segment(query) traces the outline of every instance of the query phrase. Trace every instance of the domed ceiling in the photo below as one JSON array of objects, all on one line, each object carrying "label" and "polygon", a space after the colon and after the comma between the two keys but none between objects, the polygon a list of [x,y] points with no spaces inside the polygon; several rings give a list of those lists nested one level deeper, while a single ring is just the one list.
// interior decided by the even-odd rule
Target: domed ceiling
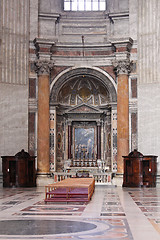
[{"label": "domed ceiling", "polygon": [[65,105],[76,105],[82,103],[87,103],[93,105],[98,105],[96,106],[107,104],[110,100],[109,93],[105,86],[99,81],[98,81],[92,77],[83,75],[82,76],[78,76],[64,84],[62,88],[60,90],[58,96],[58,102]]}]

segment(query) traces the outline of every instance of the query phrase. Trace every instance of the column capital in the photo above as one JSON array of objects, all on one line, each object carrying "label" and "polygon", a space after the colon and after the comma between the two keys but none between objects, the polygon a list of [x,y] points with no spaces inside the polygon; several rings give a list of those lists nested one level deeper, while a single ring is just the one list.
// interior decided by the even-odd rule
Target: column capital
[{"label": "column capital", "polygon": [[114,71],[115,71],[117,75],[123,74],[128,75],[130,73],[131,69],[131,61],[128,59],[124,59],[126,60],[117,60],[113,61]]},{"label": "column capital", "polygon": [[51,68],[52,70],[54,66],[54,62],[52,61],[42,60],[38,60],[36,61],[35,62],[35,67],[36,67],[35,71],[36,71],[38,75],[49,75],[51,70]]},{"label": "column capital", "polygon": [[97,122],[97,126],[101,126],[101,121],[98,120]]},{"label": "column capital", "polygon": [[66,122],[68,126],[72,126],[72,121],[71,120],[67,120],[67,122]]}]

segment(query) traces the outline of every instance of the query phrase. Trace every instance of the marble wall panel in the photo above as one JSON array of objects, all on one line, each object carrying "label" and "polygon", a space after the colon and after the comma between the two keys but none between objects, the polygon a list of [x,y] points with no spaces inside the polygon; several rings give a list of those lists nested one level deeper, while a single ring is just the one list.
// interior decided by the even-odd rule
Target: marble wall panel
[{"label": "marble wall panel", "polygon": [[136,78],[131,78],[131,97],[133,98],[137,98],[137,78],[135,77]]},{"label": "marble wall panel", "polygon": [[30,78],[29,81],[29,98],[36,98],[36,78]]},{"label": "marble wall panel", "polygon": [[14,0],[1,0],[2,14],[2,69],[2,77],[0,81],[4,83],[27,84],[28,80],[28,51],[29,29],[29,0],[20,0],[22,1]]},{"label": "marble wall panel", "polygon": [[129,35],[133,40],[137,40],[137,31],[138,23],[137,25],[138,21],[137,23],[138,18],[137,15],[138,15],[137,11],[138,5],[138,0],[129,0]]},{"label": "marble wall panel", "polygon": [[39,8],[40,12],[47,13],[58,13],[62,11],[63,7],[63,0],[39,0]]},{"label": "marble wall panel", "polygon": [[[143,84],[138,87],[138,147],[139,151],[143,153],[145,155],[155,155],[160,156],[160,147],[159,148],[160,140],[160,126],[159,122],[160,118],[160,84]],[[159,156],[158,160],[160,163],[160,158]],[[160,168],[160,164],[159,164],[159,168]]]},{"label": "marble wall panel", "polygon": [[33,41],[37,36],[38,38],[38,11],[39,7],[38,2],[40,1],[36,0],[30,0],[30,40]]},{"label": "marble wall panel", "polygon": [[63,117],[57,115],[57,134],[56,139],[57,137],[56,153],[57,157],[56,155],[57,159],[56,157],[57,161],[57,170],[63,170],[64,166],[64,153],[63,149],[64,149],[63,145],[65,140],[64,137],[63,132],[64,134],[64,130]]},{"label": "marble wall panel", "polygon": [[134,151],[132,150],[137,149],[137,113],[131,113],[131,151]]},{"label": "marble wall panel", "polygon": [[160,5],[160,1],[158,0],[138,0],[138,54],[139,62],[138,66],[139,72],[139,84],[148,83],[160,82],[159,68],[160,56]]},{"label": "marble wall panel", "polygon": [[28,126],[29,132],[28,130],[28,135],[29,151],[28,149],[29,154],[34,156],[36,151],[36,147],[35,140],[36,142],[35,136],[36,130],[35,128],[36,114],[35,112],[30,112],[28,118],[29,119]]},{"label": "marble wall panel", "polygon": [[127,11],[129,7],[129,0],[107,0],[107,10],[110,12],[114,12]]},{"label": "marble wall panel", "polygon": [[0,156],[3,155],[14,155],[19,151],[24,148],[27,152],[28,150],[28,90],[27,86],[22,86],[6,84],[1,84],[0,89],[0,144]]},{"label": "marble wall panel", "polygon": [[116,79],[115,74],[113,67],[114,66],[102,66],[99,68],[107,72],[107,74],[108,72],[110,76],[116,81],[115,77]]},{"label": "marble wall panel", "polygon": [[39,18],[39,37],[42,38],[53,39],[53,38],[56,34],[56,25],[55,20],[56,22],[57,18],[49,18],[51,19],[44,18],[40,17],[42,18]]},{"label": "marble wall panel", "polygon": [[111,25],[111,31],[113,36],[116,37],[120,36],[123,37],[121,36],[125,37],[129,36],[129,18],[127,17],[123,18],[117,18],[113,19],[113,21]]}]

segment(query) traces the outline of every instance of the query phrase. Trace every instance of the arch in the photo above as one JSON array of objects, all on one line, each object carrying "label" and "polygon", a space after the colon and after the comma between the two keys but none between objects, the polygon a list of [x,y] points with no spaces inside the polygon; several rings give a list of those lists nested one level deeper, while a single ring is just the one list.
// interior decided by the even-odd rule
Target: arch
[{"label": "arch", "polygon": [[97,79],[97,81],[99,81],[104,84],[104,85],[107,89],[110,95],[110,101],[112,102],[116,102],[117,100],[117,86],[114,80],[108,73],[97,67],[91,67],[93,68],[85,67],[81,67],[77,68],[75,67],[73,68],[74,67],[67,69],[60,73],[52,82],[50,86],[50,99],[53,104],[57,103],[57,98],[59,91],[63,85],[75,77],[84,75],[92,77]]}]

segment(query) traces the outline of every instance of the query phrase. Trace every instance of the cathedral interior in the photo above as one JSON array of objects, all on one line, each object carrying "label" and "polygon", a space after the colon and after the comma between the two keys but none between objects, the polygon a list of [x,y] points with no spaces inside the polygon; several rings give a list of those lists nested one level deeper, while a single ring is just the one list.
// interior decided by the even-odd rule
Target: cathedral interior
[{"label": "cathedral interior", "polygon": [[[160,42],[160,0],[33,0],[0,0],[0,137],[0,209],[2,214],[0,224],[0,239],[57,239],[143,239],[159,239],[160,229],[160,149],[159,145],[160,141],[160,78],[159,74]],[[75,178],[78,173],[86,173],[95,180],[95,191],[89,203],[67,204],[44,203],[45,192],[44,187],[48,184],[55,183],[67,178]]]}]

